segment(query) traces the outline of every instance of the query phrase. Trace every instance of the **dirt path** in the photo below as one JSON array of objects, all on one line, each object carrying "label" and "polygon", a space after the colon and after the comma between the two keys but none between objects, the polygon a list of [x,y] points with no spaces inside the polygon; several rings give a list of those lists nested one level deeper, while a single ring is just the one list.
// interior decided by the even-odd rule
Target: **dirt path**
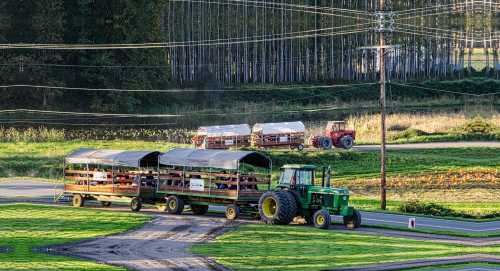
[{"label": "dirt path", "polygon": [[177,271],[186,270],[226,270],[207,258],[196,256],[189,252],[189,248],[194,244],[207,241],[222,233],[232,226],[223,218],[163,215],[157,215],[155,219],[139,229],[120,234],[78,243],[59,246],[51,248],[51,253],[88,259],[103,263],[125,267],[134,270],[145,270],[149,271],[162,270],[173,270]]}]

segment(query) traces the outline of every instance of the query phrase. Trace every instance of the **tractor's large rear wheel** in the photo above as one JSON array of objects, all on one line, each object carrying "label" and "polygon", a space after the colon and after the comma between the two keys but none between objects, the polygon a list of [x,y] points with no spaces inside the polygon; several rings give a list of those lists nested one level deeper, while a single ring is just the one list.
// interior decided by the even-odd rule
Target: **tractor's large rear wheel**
[{"label": "tractor's large rear wheel", "polygon": [[259,201],[259,213],[262,220],[269,224],[274,224],[285,225],[290,223],[293,219],[297,211],[297,206],[295,200],[293,199],[293,195],[286,195],[290,192],[283,191],[279,191],[275,192],[269,191],[262,195]]},{"label": "tractor's large rear wheel", "polygon": [[354,211],[353,209],[353,215],[351,216],[344,216],[343,219],[344,224],[347,229],[354,229],[360,227],[361,223],[361,215],[359,211],[355,209]]}]

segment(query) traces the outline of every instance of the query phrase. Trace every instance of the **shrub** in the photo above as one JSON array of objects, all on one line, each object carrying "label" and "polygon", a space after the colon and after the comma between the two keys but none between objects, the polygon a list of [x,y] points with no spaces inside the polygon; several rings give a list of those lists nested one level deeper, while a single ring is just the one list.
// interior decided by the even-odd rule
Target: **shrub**
[{"label": "shrub", "polygon": [[476,116],[476,117],[470,120],[464,125],[458,129],[456,130],[465,134],[477,134],[486,135],[491,134],[493,133],[495,129],[491,123],[487,121],[483,118],[479,116]]},{"label": "shrub", "polygon": [[394,140],[408,139],[415,138],[420,136],[424,136],[429,135],[431,134],[418,129],[412,128],[408,128],[402,132],[394,134],[391,139]]},{"label": "shrub", "polygon": [[387,128],[388,131],[404,131],[411,127],[407,124],[392,124],[394,125],[389,125]]},{"label": "shrub", "polygon": [[403,203],[398,207],[401,212],[437,216],[457,216],[457,214],[451,209],[436,203],[421,202],[417,200],[408,201]]}]

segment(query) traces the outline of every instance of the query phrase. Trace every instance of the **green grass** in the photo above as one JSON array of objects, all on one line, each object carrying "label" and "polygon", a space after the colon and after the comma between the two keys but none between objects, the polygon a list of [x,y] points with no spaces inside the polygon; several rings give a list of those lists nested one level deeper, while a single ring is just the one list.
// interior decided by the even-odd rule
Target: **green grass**
[{"label": "green grass", "polygon": [[[389,176],[394,175],[417,175],[423,172],[445,172],[450,170],[487,169],[496,169],[500,170],[500,155],[498,149],[494,148],[454,148],[450,149],[408,150],[388,151],[387,170]],[[318,165],[331,165],[334,173],[334,179],[370,178],[379,176],[380,168],[379,154],[376,152],[368,152],[362,153],[351,151],[319,151],[302,153],[294,151],[271,151],[267,153],[273,158],[273,165],[277,168],[283,164],[292,163],[306,163]]]},{"label": "green grass", "polygon": [[[0,143],[0,177],[23,176],[50,178],[60,177],[62,170],[62,163],[64,156],[81,147],[139,150],[155,150],[166,151],[174,147],[186,147],[187,145],[174,144],[162,141],[157,142],[116,140],[117,141],[75,141],[30,143],[32,142]],[[388,151],[388,169],[389,175],[402,174],[406,175],[419,174],[425,171],[447,171],[451,169],[459,169],[490,168],[500,169],[500,156],[497,149],[491,148],[458,148],[452,149]],[[375,152],[362,153],[351,151],[323,151],[305,152],[274,150],[266,152],[272,159],[276,175],[281,165],[289,163],[305,163],[319,165],[331,165],[334,173],[334,179],[371,178],[379,175],[379,154]]]},{"label": "green grass", "polygon": [[137,141],[117,140],[115,141],[77,141],[55,142],[43,142],[39,143],[31,142],[0,143],[0,177],[10,177],[14,176],[21,177],[32,177],[53,178],[51,179],[61,178],[63,161],[64,156],[77,149],[82,147],[112,149],[139,150],[159,150],[164,151],[173,147],[186,146],[162,141],[153,142],[149,141]]},{"label": "green grass", "polygon": [[309,227],[293,226],[245,225],[218,237],[215,242],[194,246],[193,252],[215,258],[221,264],[234,270],[320,270],[343,267],[374,264],[398,261],[402,261],[477,253],[500,254],[500,246],[486,247],[468,247],[456,245],[398,238],[358,234],[354,232],[350,233],[313,229]]},{"label": "green grass", "polygon": [[68,207],[59,207],[23,204],[0,205],[0,247],[9,247],[12,251],[8,253],[0,253],[0,270],[126,270],[124,269],[82,260],[33,252],[34,248],[60,244],[107,235],[119,233],[139,226],[150,219],[148,216],[129,213],[102,211],[87,209],[79,209]]},{"label": "green grass", "polygon": [[[61,179],[63,160],[65,155],[81,147],[121,149],[144,149],[166,151],[171,148],[188,146],[159,141],[157,142],[116,140],[117,141],[75,141],[30,143],[26,142],[8,143],[0,143],[0,178],[11,178],[16,176],[51,179]],[[500,170],[500,156],[497,148],[456,148],[452,149],[418,150],[388,151],[388,176],[400,175],[405,176],[418,175],[424,172],[446,172],[452,170],[468,170],[493,169]],[[273,159],[274,175],[275,181],[279,173],[279,167],[288,163],[302,163],[323,166],[331,165],[333,170],[333,184],[340,180],[344,182],[355,179],[375,178],[379,176],[379,156],[378,152],[332,151],[322,151],[304,152],[281,150],[272,150],[265,153]],[[500,211],[500,203],[494,200],[486,200],[481,202],[466,203],[457,198],[457,202],[446,202],[442,204],[457,210],[480,215]],[[362,209],[375,210],[378,202],[367,197],[359,199],[355,197],[353,202]],[[395,211],[401,202],[397,201],[389,201],[389,210]],[[427,200],[441,203],[440,199],[434,196]]]},{"label": "green grass", "polygon": [[470,263],[466,264],[459,264],[443,265],[428,267],[406,269],[404,270],[413,271],[431,271],[448,270],[452,269],[453,270],[465,270],[475,268],[478,270],[480,270],[476,268],[493,269],[498,269],[500,268],[500,264],[486,263]]}]

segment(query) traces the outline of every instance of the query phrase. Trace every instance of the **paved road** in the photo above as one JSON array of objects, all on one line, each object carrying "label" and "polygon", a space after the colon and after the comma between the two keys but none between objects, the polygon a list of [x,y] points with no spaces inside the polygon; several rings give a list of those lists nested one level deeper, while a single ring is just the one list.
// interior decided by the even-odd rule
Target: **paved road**
[{"label": "paved road", "polygon": [[[500,142],[490,141],[476,141],[474,142],[445,142],[425,143],[403,144],[388,144],[386,149],[393,150],[401,150],[424,149],[434,149],[457,148],[476,148],[480,147],[485,148],[485,147],[492,148],[500,148]],[[380,145],[357,145],[353,147],[354,150],[363,151],[375,151],[380,149]]]},{"label": "paved road", "polygon": [[54,195],[61,192],[62,185],[49,182],[36,181],[20,179],[15,179],[11,181],[0,181],[0,202],[11,201],[50,202],[54,199]]},{"label": "paved road", "polygon": [[[60,192],[60,186],[52,183],[16,179],[12,181],[4,181],[0,182],[0,202],[45,202],[50,203],[54,197],[55,193]],[[471,222],[422,217],[415,217],[417,227],[432,229],[436,230],[455,231],[466,233],[487,233],[500,232],[500,221],[486,222]],[[369,212],[362,212],[362,225],[383,225],[399,227],[407,227],[409,218],[414,216]],[[211,206],[211,210],[224,212],[224,208],[219,206]],[[341,217],[334,217],[334,221],[341,221]]]}]

